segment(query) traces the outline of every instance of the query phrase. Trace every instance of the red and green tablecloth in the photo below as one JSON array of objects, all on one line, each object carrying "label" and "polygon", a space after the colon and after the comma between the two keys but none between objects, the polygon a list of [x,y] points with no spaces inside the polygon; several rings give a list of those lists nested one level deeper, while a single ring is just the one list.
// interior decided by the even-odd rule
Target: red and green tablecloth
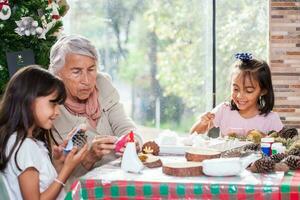
[{"label": "red and green tablecloth", "polygon": [[[293,200],[300,199],[300,170],[298,171],[291,171],[285,174],[279,185],[265,185],[241,184],[197,183],[180,183],[180,178],[178,178],[178,182],[158,182],[138,181],[129,181],[119,180],[108,182],[103,182],[102,180],[90,179],[80,179],[73,184],[70,192],[66,195],[66,200],[73,199],[77,200],[82,199],[251,199],[255,200],[266,199],[270,199],[274,200],[281,199],[289,199]],[[268,179],[268,175],[261,175],[261,179]],[[229,177],[222,177],[225,179]]]},{"label": "red and green tablecloth", "polygon": [[[76,200],[83,199],[152,199],[219,199],[254,199],[252,200],[269,199],[275,200],[280,199],[289,199],[293,200],[300,199],[300,171],[290,171],[287,173],[279,172],[267,174],[254,174],[246,170],[242,171],[239,176],[223,177],[210,177],[206,176],[192,177],[176,177],[163,174],[161,168],[155,168],[153,169],[145,168],[141,174],[135,174],[124,172],[120,167],[120,160],[116,160],[93,170],[88,173],[75,182],[73,184],[65,199],[68,200],[72,199]],[[184,161],[185,157],[168,156],[161,157],[163,162],[179,162]]]}]

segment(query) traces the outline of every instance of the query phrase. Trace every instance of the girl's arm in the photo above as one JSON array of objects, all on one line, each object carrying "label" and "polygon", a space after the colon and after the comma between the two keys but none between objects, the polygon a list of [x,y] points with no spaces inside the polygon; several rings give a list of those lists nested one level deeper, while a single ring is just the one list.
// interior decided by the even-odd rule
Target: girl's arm
[{"label": "girl's arm", "polygon": [[200,133],[204,133],[209,130],[213,127],[214,127],[213,120],[215,117],[215,115],[213,113],[209,112],[201,116],[201,118],[194,124],[190,130],[190,133],[194,133],[195,132]]},{"label": "girl's arm", "polygon": [[[62,185],[56,182],[54,182],[42,193],[40,193],[39,188],[40,190],[39,183],[39,172],[34,168],[28,168],[20,175],[19,175],[18,179],[22,196],[24,200],[29,200],[52,199],[56,199],[62,188]],[[67,178],[67,174],[65,174],[57,177],[59,180],[63,180],[58,177],[64,177],[65,182]]]},{"label": "girl's arm", "polygon": [[[31,168],[27,168],[24,172],[19,175],[18,178],[19,183],[21,192],[24,200],[52,200],[56,198],[59,194],[63,186],[62,184],[54,180],[44,192],[40,193],[39,189],[39,171],[32,167]],[[63,166],[56,179],[57,179],[62,182],[65,183],[70,175],[74,169],[81,161],[83,157],[83,155],[86,151],[87,149],[87,145],[86,145],[77,153],[76,154],[77,149],[73,148],[66,158],[65,162]]]}]

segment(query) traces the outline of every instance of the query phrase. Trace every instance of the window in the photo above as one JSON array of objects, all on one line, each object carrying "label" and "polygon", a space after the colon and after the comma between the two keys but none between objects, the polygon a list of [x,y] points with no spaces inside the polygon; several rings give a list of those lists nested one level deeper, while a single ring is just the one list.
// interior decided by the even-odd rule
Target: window
[{"label": "window", "polygon": [[268,23],[268,11],[269,1],[265,0],[231,0],[229,5],[228,0],[217,0],[216,11],[216,41],[217,45],[216,50],[216,88],[217,104],[230,99],[230,75],[229,77],[231,67],[235,60],[234,55],[237,52],[250,52],[256,57],[267,61],[268,49],[268,36],[269,32]]},{"label": "window", "polygon": [[[90,39],[98,49],[101,59],[101,70],[110,74],[125,106],[127,112],[138,125],[163,129],[169,129],[179,132],[187,132],[199,115],[203,112],[211,110],[212,106],[212,0],[146,0],[93,0],[85,1],[73,0],[69,2],[71,8],[68,13],[63,19],[65,32],[69,34],[80,34]],[[227,94],[226,80],[229,64],[232,60],[232,54],[241,49],[236,47],[244,47],[249,45],[250,50],[266,55],[266,46],[267,24],[267,16],[262,10],[266,10],[268,1],[246,1],[236,0],[232,1],[220,0],[217,4],[217,93],[218,101],[222,101]],[[246,19],[250,12],[254,17],[256,12],[261,13],[254,19]],[[247,13],[238,12],[242,9]]]}]

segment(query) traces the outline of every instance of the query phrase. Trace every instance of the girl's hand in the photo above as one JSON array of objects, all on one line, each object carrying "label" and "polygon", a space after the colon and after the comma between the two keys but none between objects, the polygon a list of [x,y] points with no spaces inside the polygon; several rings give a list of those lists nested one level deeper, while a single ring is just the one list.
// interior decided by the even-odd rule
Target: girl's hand
[{"label": "girl's hand", "polygon": [[[77,129],[77,127],[74,127],[68,134],[66,139],[64,140],[62,144],[57,145],[53,145],[52,148],[52,157],[54,164],[55,167],[57,171],[60,171],[61,167],[62,167],[65,160],[66,156],[63,151],[66,146],[67,146],[68,142]],[[81,130],[86,131],[86,125],[84,124],[80,124],[79,126]]]},{"label": "girl's hand", "polygon": [[199,120],[193,125],[190,131],[190,133],[194,133],[195,132],[200,133],[204,133],[214,126],[213,123],[213,121],[215,117],[214,113],[208,112],[204,114],[203,114]]},{"label": "girl's hand", "polygon": [[205,113],[205,114],[201,116],[201,121],[199,122],[203,124],[201,125],[206,125],[211,124],[215,117],[215,115],[213,113],[209,112]]},{"label": "girl's hand", "polygon": [[67,145],[69,141],[75,133],[76,131],[80,130],[85,132],[86,130],[86,125],[84,124],[80,124],[79,126],[75,127],[68,133],[67,137],[63,142],[63,143],[58,146],[54,145],[52,149],[52,155],[54,162],[55,166],[61,166],[58,168],[56,167],[56,168],[59,172],[66,158],[66,154],[64,153],[64,149]]},{"label": "girl's hand", "polygon": [[64,140],[63,143],[62,143],[57,146],[58,145],[53,145],[52,150],[52,159],[55,161],[61,161],[63,162],[65,158],[64,153],[63,155],[63,150],[66,146],[68,142],[67,140]]},{"label": "girl's hand", "polygon": [[56,171],[60,171],[62,167],[65,160],[66,154],[65,156],[63,150],[67,144],[67,140],[64,140],[63,143],[58,146],[57,145],[53,145],[52,148],[52,157],[53,163],[55,167]]},{"label": "girl's hand", "polygon": [[80,163],[83,159],[87,151],[88,147],[88,146],[86,143],[81,150],[80,148],[79,152],[77,148],[78,147],[74,147],[67,155],[64,162],[63,168],[66,168],[68,172],[72,173],[71,172],[76,168],[76,166],[80,164]]}]

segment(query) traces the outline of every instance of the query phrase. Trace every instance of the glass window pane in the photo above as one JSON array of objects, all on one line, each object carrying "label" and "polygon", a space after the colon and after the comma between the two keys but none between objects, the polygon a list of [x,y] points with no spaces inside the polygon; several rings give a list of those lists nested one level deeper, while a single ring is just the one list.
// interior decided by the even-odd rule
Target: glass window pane
[{"label": "glass window pane", "polygon": [[200,113],[212,108],[212,82],[211,31],[212,26],[211,22],[212,8],[211,0],[158,0],[128,0],[124,1],[118,0],[93,0],[85,1],[73,0],[69,2],[71,8],[64,18],[65,33],[80,34],[89,38],[98,48],[101,58],[101,70],[110,74],[119,91],[127,112],[139,125],[161,129],[169,129],[180,132],[187,132]]},{"label": "glass window pane", "polygon": [[235,61],[234,54],[238,52],[250,52],[256,57],[267,61],[268,51],[268,25],[269,23],[268,12],[269,0],[217,0],[216,23],[217,51],[216,86],[217,104],[226,101],[230,101],[230,76],[228,76],[232,67],[233,62]]}]

